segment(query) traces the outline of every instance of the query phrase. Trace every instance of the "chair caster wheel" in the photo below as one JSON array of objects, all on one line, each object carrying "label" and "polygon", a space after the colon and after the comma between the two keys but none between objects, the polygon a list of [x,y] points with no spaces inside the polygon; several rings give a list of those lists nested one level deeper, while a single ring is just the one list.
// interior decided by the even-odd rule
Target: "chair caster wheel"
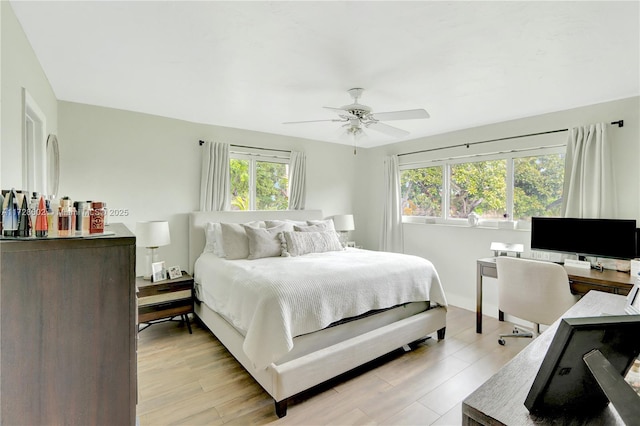
[{"label": "chair caster wheel", "polygon": [[498,338],[498,343],[503,346],[504,346],[506,342],[505,341],[504,339],[500,338],[499,340]]}]

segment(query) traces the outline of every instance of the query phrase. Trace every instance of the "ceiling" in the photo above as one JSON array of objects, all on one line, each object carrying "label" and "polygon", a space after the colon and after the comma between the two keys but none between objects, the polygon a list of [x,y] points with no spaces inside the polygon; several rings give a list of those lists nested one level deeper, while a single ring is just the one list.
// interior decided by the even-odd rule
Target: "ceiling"
[{"label": "ceiling", "polygon": [[378,112],[425,108],[432,118],[386,122],[410,132],[406,138],[393,138],[370,129],[357,145],[369,147],[638,95],[640,91],[640,2],[583,1],[556,2],[316,1],[249,2],[245,1],[10,1],[15,12],[51,84],[58,99],[146,113],[190,121],[326,141],[351,144],[338,123],[281,124],[287,121],[334,119],[338,115],[322,106],[340,107],[353,102],[346,90],[357,86],[365,89],[360,101]]}]

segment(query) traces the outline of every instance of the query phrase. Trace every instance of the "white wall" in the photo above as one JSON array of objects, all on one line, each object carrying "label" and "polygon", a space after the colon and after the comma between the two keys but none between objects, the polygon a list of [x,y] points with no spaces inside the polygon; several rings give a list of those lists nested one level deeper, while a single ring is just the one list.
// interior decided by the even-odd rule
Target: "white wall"
[{"label": "white wall", "polygon": [[[385,156],[433,148],[572,127],[576,125],[624,120],[624,127],[611,126],[607,129],[613,144],[613,153],[619,200],[619,217],[640,220],[640,199],[638,195],[640,184],[640,133],[639,129],[640,107],[640,97],[636,97],[590,106],[439,135],[368,150],[365,155],[359,155],[357,185],[363,191],[356,194],[356,240],[367,248],[378,248],[383,201],[382,186],[382,163]],[[450,303],[475,311],[476,259],[493,255],[488,246],[493,241],[521,243],[529,250],[530,235],[529,231],[474,228],[462,226],[415,224],[403,224],[404,252],[418,255],[432,260],[438,271]],[[413,156],[415,158],[445,158],[458,155],[497,151],[510,148],[539,145],[543,143],[566,143],[567,132],[544,136],[477,145],[466,148],[449,149]],[[488,279],[485,296],[485,313],[496,314],[497,296]]]},{"label": "white wall", "polygon": [[0,1],[1,12],[0,39],[0,93],[2,94],[0,116],[0,188],[7,189],[14,187],[18,189],[28,189],[22,187],[22,117],[23,113],[22,96],[22,87],[26,89],[42,111],[46,117],[47,128],[46,133],[57,134],[57,100],[48,80],[41,67],[8,1]]},{"label": "white wall", "polygon": [[[353,212],[355,160],[351,148],[346,146],[243,130],[205,125],[133,112],[67,102],[59,102],[60,194],[69,196],[73,200],[106,201],[109,210],[116,213],[122,210],[123,216],[111,217],[110,222],[122,222],[135,232],[135,222],[149,220],[169,220],[172,244],[158,250],[161,259],[167,262],[168,266],[179,265],[186,269],[188,261],[187,212],[199,209],[199,191],[202,150],[198,143],[199,139],[223,141],[233,144],[301,151],[307,155],[307,190],[306,209],[322,209],[326,216]],[[138,270],[141,274],[144,250],[138,249]]]}]

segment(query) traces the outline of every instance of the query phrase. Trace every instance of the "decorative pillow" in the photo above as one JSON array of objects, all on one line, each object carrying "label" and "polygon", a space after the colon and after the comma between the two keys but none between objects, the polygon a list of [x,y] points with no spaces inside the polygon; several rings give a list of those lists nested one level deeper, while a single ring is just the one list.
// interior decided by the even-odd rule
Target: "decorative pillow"
[{"label": "decorative pillow", "polygon": [[298,256],[310,253],[318,253],[332,251],[340,251],[344,250],[335,231],[309,232],[285,232],[279,234],[282,246],[282,256]]},{"label": "decorative pillow", "polygon": [[316,232],[329,231],[329,230],[326,224],[316,224],[314,225],[294,225],[293,228],[294,231],[303,232]]},{"label": "decorative pillow", "polygon": [[325,220],[309,220],[307,221],[307,225],[324,225],[326,226],[326,230],[335,230],[335,226],[333,220],[334,219],[327,219]]},{"label": "decorative pillow", "polygon": [[213,221],[205,224],[204,228],[205,236],[205,245],[203,253],[213,253],[215,250],[215,230]]},{"label": "decorative pillow", "polygon": [[256,228],[264,228],[266,225],[261,221],[255,221],[244,224],[230,223],[220,223],[221,229],[223,248],[224,253],[226,258],[230,260],[241,259],[247,258],[249,254],[249,241],[245,230],[245,226]]},{"label": "decorative pillow", "polygon": [[211,252],[212,253],[219,257],[225,257],[225,254],[223,248],[222,232],[221,228],[220,223],[214,222],[208,222],[205,226],[205,236],[206,242],[205,247],[203,252],[207,253]]},{"label": "decorative pillow", "polygon": [[298,221],[292,220],[286,219],[288,220],[266,220],[265,223],[267,228],[270,228],[282,225],[282,224],[301,225],[307,225],[307,221]]},{"label": "decorative pillow", "polygon": [[277,257],[282,255],[281,244],[278,234],[285,231],[292,231],[293,227],[293,224],[284,223],[282,225],[265,229],[261,228],[254,228],[249,226],[245,226],[245,231],[248,238],[249,250],[248,259],[255,259],[267,257]]}]

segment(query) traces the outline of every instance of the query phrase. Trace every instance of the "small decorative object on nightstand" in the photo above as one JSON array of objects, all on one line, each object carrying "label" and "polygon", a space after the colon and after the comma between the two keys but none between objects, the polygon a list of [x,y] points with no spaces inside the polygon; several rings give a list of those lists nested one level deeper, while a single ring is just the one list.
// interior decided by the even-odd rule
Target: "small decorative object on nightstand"
[{"label": "small decorative object on nightstand", "polygon": [[185,322],[190,333],[192,333],[190,322],[188,314],[193,312],[193,293],[194,279],[187,273],[182,270],[182,276],[175,279],[171,279],[158,282],[150,282],[140,277],[136,277],[136,283],[138,294],[138,331],[141,331],[153,324],[160,322],[171,321],[178,317]]}]

